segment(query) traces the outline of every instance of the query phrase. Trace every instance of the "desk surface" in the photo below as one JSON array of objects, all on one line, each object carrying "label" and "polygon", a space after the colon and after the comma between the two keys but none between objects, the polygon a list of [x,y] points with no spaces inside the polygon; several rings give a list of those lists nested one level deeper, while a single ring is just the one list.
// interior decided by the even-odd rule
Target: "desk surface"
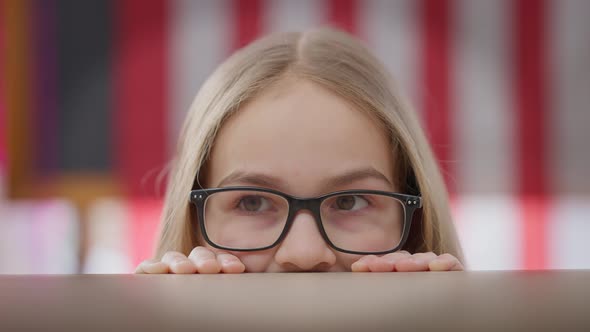
[{"label": "desk surface", "polygon": [[412,330],[439,328],[478,330],[590,330],[590,271],[581,271],[374,273],[314,273],[215,275],[83,275],[61,276],[0,276],[0,332],[17,327],[47,331],[58,330],[165,330],[188,328],[204,331],[251,330],[261,331],[318,330],[343,331],[380,331],[401,328]]}]

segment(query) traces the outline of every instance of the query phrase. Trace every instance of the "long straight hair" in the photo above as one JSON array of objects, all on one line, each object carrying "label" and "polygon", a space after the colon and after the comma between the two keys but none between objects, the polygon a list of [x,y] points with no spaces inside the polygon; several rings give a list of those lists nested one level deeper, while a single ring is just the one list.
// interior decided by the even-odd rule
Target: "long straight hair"
[{"label": "long straight hair", "polygon": [[192,220],[196,218],[188,200],[190,191],[199,180],[199,174],[204,167],[218,131],[226,119],[265,88],[287,75],[294,75],[315,82],[339,95],[360,110],[378,119],[389,135],[393,154],[396,159],[396,178],[402,192],[422,195],[424,207],[412,224],[410,236],[405,249],[411,252],[423,252],[432,251],[438,254],[450,253],[463,262],[463,257],[451,216],[448,194],[434,156],[415,112],[401,96],[384,66],[356,39],[345,33],[330,29],[323,28],[299,33],[276,33],[260,39],[233,54],[208,78],[194,99],[182,128],[175,157],[172,161],[166,193],[156,257],[161,257],[165,252],[173,250],[188,254],[195,246],[199,245]]}]

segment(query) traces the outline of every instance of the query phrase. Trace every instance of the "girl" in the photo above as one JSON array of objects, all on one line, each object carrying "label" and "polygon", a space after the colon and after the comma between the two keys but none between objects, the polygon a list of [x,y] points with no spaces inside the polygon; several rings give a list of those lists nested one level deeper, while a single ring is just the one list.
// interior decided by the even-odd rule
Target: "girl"
[{"label": "girl", "polygon": [[383,65],[351,36],[333,30],[321,29],[300,33],[280,33],[261,39],[238,51],[217,69],[202,87],[192,105],[183,127],[166,194],[160,238],[155,259],[145,261],[138,266],[136,273],[221,273],[304,271],[342,271],[369,272],[462,270],[462,254],[452,222],[447,193],[432,152],[414,113],[403,101],[387,75]]}]

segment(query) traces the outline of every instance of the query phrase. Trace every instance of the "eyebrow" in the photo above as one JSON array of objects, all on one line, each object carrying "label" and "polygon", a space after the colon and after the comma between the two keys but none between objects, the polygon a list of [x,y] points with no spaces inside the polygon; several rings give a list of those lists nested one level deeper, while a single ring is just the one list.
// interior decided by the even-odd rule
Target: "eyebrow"
[{"label": "eyebrow", "polygon": [[240,182],[247,183],[253,185],[262,187],[275,188],[282,188],[284,185],[284,181],[278,178],[260,173],[240,171],[239,170],[231,173],[227,176],[221,180],[217,187],[222,187],[227,184],[234,182]]},{"label": "eyebrow", "polygon": [[325,187],[336,187],[346,185],[356,181],[367,179],[375,179],[385,183],[391,188],[394,187],[392,182],[383,174],[372,167],[365,167],[367,168],[356,169],[334,177],[328,179],[324,182]]},{"label": "eyebrow", "polygon": [[[383,174],[372,167],[367,167],[365,168],[355,169],[327,179],[323,181],[322,186],[324,188],[331,188],[346,185],[358,181],[366,179],[374,179],[382,182],[390,188],[394,188],[393,183]],[[231,173],[220,181],[217,187],[222,187],[225,185],[236,182],[246,183],[252,185],[280,190],[284,190],[286,186],[285,182],[279,178],[260,173],[241,171],[238,170]]]}]

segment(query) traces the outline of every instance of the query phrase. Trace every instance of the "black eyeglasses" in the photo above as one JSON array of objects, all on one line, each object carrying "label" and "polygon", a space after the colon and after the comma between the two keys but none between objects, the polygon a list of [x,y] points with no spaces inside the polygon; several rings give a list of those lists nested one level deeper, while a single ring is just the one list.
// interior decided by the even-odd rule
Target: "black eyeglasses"
[{"label": "black eyeglasses", "polygon": [[321,235],[328,245],[341,252],[353,254],[384,254],[396,251],[403,247],[409,235],[412,218],[415,210],[422,207],[421,197],[397,193],[371,190],[349,190],[335,192],[313,198],[298,198],[275,190],[255,187],[228,187],[222,188],[191,190],[189,199],[197,207],[198,226],[206,242],[215,248],[233,251],[254,251],[270,249],[278,245],[286,236],[298,211],[307,209],[313,215]]}]

